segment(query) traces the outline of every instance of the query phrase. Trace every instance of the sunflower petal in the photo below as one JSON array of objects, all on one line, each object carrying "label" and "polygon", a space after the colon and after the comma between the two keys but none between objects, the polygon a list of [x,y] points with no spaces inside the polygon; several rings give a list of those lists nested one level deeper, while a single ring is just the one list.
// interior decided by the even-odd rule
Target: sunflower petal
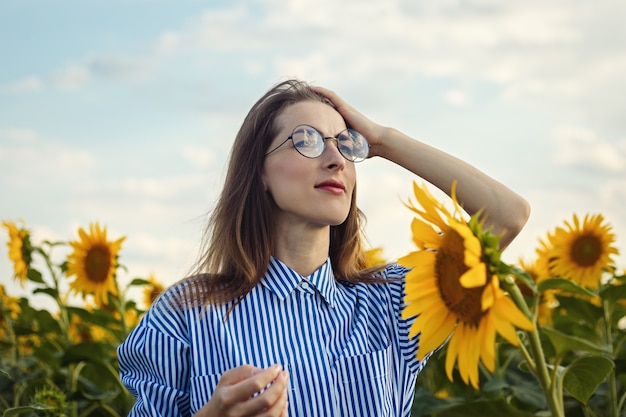
[{"label": "sunflower petal", "polygon": [[484,286],[487,280],[486,265],[482,262],[467,270],[464,274],[461,275],[459,281],[462,286],[466,288],[474,288]]},{"label": "sunflower petal", "polygon": [[453,315],[448,313],[438,326],[428,329],[430,333],[430,337],[426,339],[420,339],[420,347],[423,347],[423,351],[430,353],[434,351],[442,345],[448,338],[455,327],[456,323],[456,319]]},{"label": "sunflower petal", "polygon": [[481,332],[480,338],[481,344],[481,360],[488,370],[493,373],[495,370],[495,349],[496,331],[493,319],[490,314],[486,314],[481,321],[479,328]]},{"label": "sunflower petal", "polygon": [[446,374],[449,380],[453,382],[453,372],[454,366],[458,357],[459,347],[460,342],[458,332],[460,332],[459,327],[462,326],[457,326],[453,333],[447,346],[446,356],[445,363]]}]

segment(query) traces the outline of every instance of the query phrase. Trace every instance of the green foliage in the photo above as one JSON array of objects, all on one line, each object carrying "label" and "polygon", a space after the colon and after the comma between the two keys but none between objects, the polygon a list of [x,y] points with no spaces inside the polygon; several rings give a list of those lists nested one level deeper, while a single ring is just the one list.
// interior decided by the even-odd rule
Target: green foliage
[{"label": "green foliage", "polygon": [[[587,289],[569,280],[558,278],[544,280],[536,286],[536,294],[523,301],[531,308],[548,291],[554,292],[556,305],[552,308],[548,323],[537,323],[537,332],[552,386],[547,387],[547,392],[553,392],[562,405],[562,416],[620,416],[626,414],[626,333],[620,321],[626,314],[626,285],[622,285],[622,276],[607,273],[598,289],[593,290]],[[497,347],[497,369],[493,374],[481,368],[481,382],[479,391],[466,386],[456,374],[453,383],[444,377],[445,346],[436,354],[431,357],[425,371],[419,376],[412,416],[552,416],[546,401],[547,396],[533,370],[538,366],[531,367],[520,349],[501,339]],[[519,332],[521,343],[528,346],[528,340],[524,332]]]},{"label": "green foliage", "polygon": [[[501,262],[499,251],[494,250],[499,237],[482,231],[482,223],[475,220],[470,225],[483,246],[491,249],[484,256],[490,272],[500,277],[500,283],[519,307],[535,323],[536,331],[518,331],[519,346],[514,346],[502,338],[497,340],[495,373],[480,367],[480,388],[476,389],[464,384],[455,369],[452,382],[446,377],[445,364],[446,346],[433,353],[418,380],[412,412],[413,417],[513,416],[518,417],[555,415],[559,416],[592,417],[626,415],[626,331],[622,322],[626,312],[626,276],[617,274],[615,268],[607,269],[597,289],[586,288],[568,279],[552,277],[537,282],[530,272]],[[36,308],[28,298],[17,299],[4,293],[4,287],[0,284],[0,411],[4,417],[17,416],[125,416],[135,401],[119,380],[116,348],[126,337],[143,313],[135,301],[125,298],[129,287],[152,289],[154,282],[143,278],[133,278],[125,288],[119,288],[115,277],[116,293],[108,293],[106,305],[70,304],[63,284],[67,278],[68,262],[53,263],[51,251],[65,242],[44,242],[37,247],[26,234],[23,241],[23,255],[27,265],[26,278],[34,294],[43,295],[54,302],[58,311]],[[35,267],[38,259],[45,265],[43,272]]]},{"label": "green foliage", "polygon": [[[90,301],[89,294],[72,304],[68,301],[71,297],[67,288],[67,262],[54,263],[51,251],[58,246],[65,246],[65,242],[44,242],[39,246],[34,245],[27,234],[24,240],[24,259],[28,260],[26,277],[33,294],[43,295],[53,302],[56,308],[51,312],[49,307],[39,309],[27,298],[18,299],[5,293],[5,288],[0,284],[0,416],[65,416],[69,417],[98,416],[126,416],[134,402],[134,398],[120,382],[116,353],[116,348],[126,337],[143,313],[134,301],[124,298],[130,286],[151,288],[154,283],[142,278],[136,278],[124,288],[118,288],[117,276],[114,276],[116,293],[108,293],[108,304],[99,306]],[[37,260],[45,267],[41,270],[36,268]]]}]

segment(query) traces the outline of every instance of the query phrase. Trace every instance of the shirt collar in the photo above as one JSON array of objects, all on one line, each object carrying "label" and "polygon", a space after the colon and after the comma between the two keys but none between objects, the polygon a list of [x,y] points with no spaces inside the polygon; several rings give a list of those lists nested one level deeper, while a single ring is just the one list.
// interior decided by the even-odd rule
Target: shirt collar
[{"label": "shirt collar", "polygon": [[271,256],[268,270],[260,282],[278,297],[283,300],[294,291],[301,281],[305,280],[313,285],[330,307],[334,307],[336,295],[337,286],[329,257],[324,264],[310,275],[305,278],[279,260]]}]

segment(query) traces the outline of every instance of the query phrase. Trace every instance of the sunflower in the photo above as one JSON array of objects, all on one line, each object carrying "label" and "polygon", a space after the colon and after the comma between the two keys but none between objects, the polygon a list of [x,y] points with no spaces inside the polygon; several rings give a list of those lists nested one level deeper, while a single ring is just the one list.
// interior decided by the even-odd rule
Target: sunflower
[{"label": "sunflower", "polygon": [[600,282],[603,271],[609,269],[613,263],[612,255],[618,255],[617,247],[612,246],[615,240],[615,236],[611,231],[610,225],[606,224],[602,215],[586,215],[582,223],[575,213],[573,219],[573,225],[565,220],[565,227],[557,227],[554,233],[548,234],[549,250],[547,254],[550,271],[553,275],[569,279],[585,287],[593,289],[597,288]]},{"label": "sunflower", "polygon": [[31,255],[30,234],[28,230],[17,226],[15,222],[9,221],[3,221],[2,226],[7,229],[9,236],[9,241],[7,242],[9,259],[13,261],[14,269],[14,277],[18,279],[23,287],[27,279],[28,271],[31,261]]},{"label": "sunflower", "polygon": [[365,257],[366,267],[369,268],[379,266],[386,264],[386,262],[383,256],[383,247],[375,247],[377,248],[372,248],[365,251]]},{"label": "sunflower", "polygon": [[153,274],[150,274],[148,278],[149,284],[146,285],[144,289],[144,303],[146,307],[150,307],[152,304],[165,289],[163,285],[157,281]]},{"label": "sunflower", "polygon": [[106,228],[101,228],[97,222],[90,225],[88,234],[82,227],[78,231],[80,240],[68,242],[74,251],[67,257],[67,277],[75,276],[75,280],[70,283],[70,289],[77,293],[82,293],[83,297],[88,294],[93,294],[96,304],[105,306],[108,302],[108,294],[117,295],[117,288],[115,280],[115,274],[117,266],[117,256],[125,236],[114,241],[108,241]]},{"label": "sunflower", "polygon": [[10,296],[6,293],[4,285],[0,284],[0,340],[9,337],[8,330],[11,327],[7,324],[10,320],[12,322],[16,321],[21,313],[21,309],[18,298]]},{"label": "sunflower", "polygon": [[[8,317],[13,321],[16,321],[21,313],[21,308],[19,304],[19,298],[11,296],[7,294],[4,285],[0,284],[0,314],[3,314],[3,311],[7,313]],[[2,323],[5,318],[4,315],[0,315],[0,323]]]},{"label": "sunflower", "polygon": [[496,333],[500,334],[512,344],[518,346],[515,326],[530,331],[535,327],[500,287],[498,277],[490,272],[490,268],[483,259],[483,242],[489,242],[496,247],[486,248],[491,254],[498,253],[497,239],[485,232],[480,240],[469,225],[481,226],[474,217],[469,223],[463,221],[455,194],[456,181],[451,189],[455,209],[454,216],[429,193],[425,186],[420,187],[414,182],[414,194],[422,210],[409,203],[407,207],[418,215],[412,222],[413,241],[420,250],[411,253],[399,259],[400,264],[412,268],[406,276],[406,306],[402,313],[404,318],[418,316],[410,328],[410,337],[421,334],[417,357],[421,360],[449,339],[445,366],[448,378],[452,381],[452,373],[455,363],[464,382],[478,388],[478,365],[480,360],[491,372],[495,372],[495,345]]},{"label": "sunflower", "polygon": [[[107,329],[84,321],[79,315],[73,314],[71,317],[70,324],[68,330],[68,334],[71,341],[76,344],[80,343],[91,342],[112,341],[114,340]],[[94,310],[88,306],[86,310],[91,312]]]},{"label": "sunflower", "polygon": [[[537,284],[544,280],[552,277],[549,270],[546,246],[541,242],[542,246],[536,250],[537,258],[532,262],[528,262],[522,259],[519,260],[520,268],[528,273],[534,282]],[[552,289],[548,289],[541,293],[536,315],[539,323],[543,325],[552,325],[552,314],[554,310],[559,304],[555,296],[560,291]],[[533,295],[532,291],[527,285],[518,280],[517,284],[523,294],[529,297]]]}]

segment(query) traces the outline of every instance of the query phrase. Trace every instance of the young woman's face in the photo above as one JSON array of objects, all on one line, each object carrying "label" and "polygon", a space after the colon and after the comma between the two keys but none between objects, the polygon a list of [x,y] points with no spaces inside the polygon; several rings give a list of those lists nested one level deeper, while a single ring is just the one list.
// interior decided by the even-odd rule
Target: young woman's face
[{"label": "young woman's face", "polygon": [[[326,141],[326,147],[318,158],[308,158],[300,154],[294,147],[292,141],[288,140],[265,158],[263,180],[266,191],[271,193],[278,208],[275,219],[282,225],[288,227],[304,223],[315,226],[339,225],[346,219],[350,208],[352,194],[355,186],[356,178],[354,163],[348,161],[339,153],[335,141],[331,140]],[[296,126],[309,125],[316,129],[325,137],[335,136],[346,129],[346,124],[338,112],[327,104],[313,101],[304,101],[288,106],[277,118],[279,132],[267,149],[272,150],[288,138]]]}]

